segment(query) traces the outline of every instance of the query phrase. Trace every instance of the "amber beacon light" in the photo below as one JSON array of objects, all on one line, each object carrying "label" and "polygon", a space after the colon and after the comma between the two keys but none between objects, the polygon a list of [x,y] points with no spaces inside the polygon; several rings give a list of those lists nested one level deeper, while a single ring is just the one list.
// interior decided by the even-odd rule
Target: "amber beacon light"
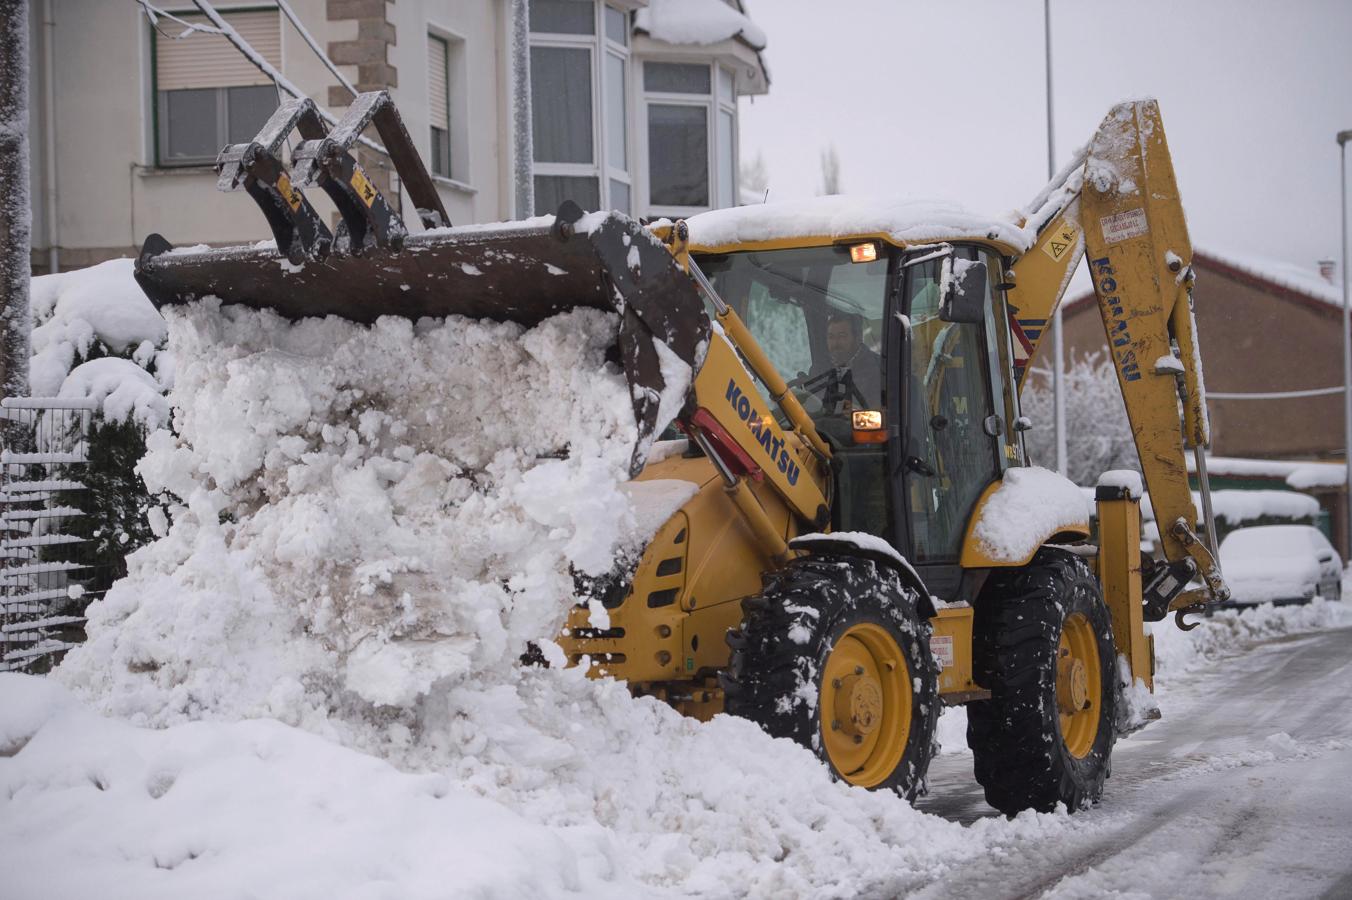
[{"label": "amber beacon light", "polygon": [[857,443],[883,443],[886,439],[886,432],[884,426],[883,412],[879,410],[853,410],[852,415],[853,442]]}]

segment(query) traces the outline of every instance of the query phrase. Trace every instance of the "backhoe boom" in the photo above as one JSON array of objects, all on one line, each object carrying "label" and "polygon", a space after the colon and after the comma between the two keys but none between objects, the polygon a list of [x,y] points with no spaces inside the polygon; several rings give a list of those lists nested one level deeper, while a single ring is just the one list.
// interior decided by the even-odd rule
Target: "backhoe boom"
[{"label": "backhoe boom", "polygon": [[[1153,100],[1120,103],[1109,112],[1092,141],[1026,211],[1025,225],[1040,228],[1036,245],[1016,262],[1015,319],[1033,354],[1061,302],[1080,255],[1086,256],[1107,341],[1130,421],[1141,468],[1158,523],[1164,556],[1171,563],[1168,596],[1153,597],[1147,583],[1147,606],[1159,619],[1163,613],[1229,597],[1214,556],[1214,535],[1209,546],[1196,533],[1197,514],[1188,480],[1184,449],[1193,449],[1200,458],[1210,439],[1203,378],[1192,310],[1192,251],[1158,106]],[[1174,595],[1193,574],[1202,576],[1206,589]],[[1204,459],[1198,459],[1204,505],[1210,507]]]}]

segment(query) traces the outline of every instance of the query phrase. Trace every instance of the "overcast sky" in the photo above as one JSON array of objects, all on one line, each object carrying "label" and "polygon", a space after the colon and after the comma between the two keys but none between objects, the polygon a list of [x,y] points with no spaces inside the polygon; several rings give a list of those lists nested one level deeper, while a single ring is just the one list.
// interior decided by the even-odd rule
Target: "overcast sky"
[{"label": "overcast sky", "polygon": [[[1158,97],[1195,246],[1307,264],[1339,253],[1339,161],[1335,133],[1352,127],[1352,0],[1117,0],[1051,0],[1056,159],[1061,162],[1088,139],[1114,101],[1145,96]],[[762,152],[770,176],[771,200],[813,195],[821,184],[819,152],[833,142],[839,152],[844,193],[873,192],[948,199],[980,212],[999,213],[1025,204],[1044,184],[1047,175],[1043,0],[748,0],[748,13],[768,32],[769,95],[742,101],[741,152],[744,164]]]}]

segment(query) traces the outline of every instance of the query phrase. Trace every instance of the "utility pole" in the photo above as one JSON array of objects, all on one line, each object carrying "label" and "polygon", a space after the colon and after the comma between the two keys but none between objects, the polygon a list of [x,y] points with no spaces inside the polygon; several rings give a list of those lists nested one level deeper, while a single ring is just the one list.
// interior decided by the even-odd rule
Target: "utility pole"
[{"label": "utility pole", "polygon": [[1344,527],[1347,527],[1348,547],[1342,549],[1352,554],[1352,303],[1349,298],[1348,210],[1346,145],[1352,138],[1352,130],[1345,130],[1338,133],[1336,138],[1339,146],[1340,161],[1341,248],[1343,308],[1343,325],[1344,375],[1343,388],[1345,427],[1345,455],[1347,470]]},{"label": "utility pole", "polygon": [[[0,397],[26,396],[28,392],[30,345],[31,214],[29,169],[28,60],[29,0],[0,0]],[[8,420],[1,433],[6,447],[16,445]]]},{"label": "utility pole", "polygon": [[[1055,469],[1060,474],[1066,477],[1068,470],[1066,425],[1065,420],[1065,355],[1061,306],[1058,305],[1053,315],[1052,330]],[[1044,0],[1044,27],[1046,102],[1048,182],[1056,175],[1055,159],[1051,26],[1050,21],[1050,0]]]}]

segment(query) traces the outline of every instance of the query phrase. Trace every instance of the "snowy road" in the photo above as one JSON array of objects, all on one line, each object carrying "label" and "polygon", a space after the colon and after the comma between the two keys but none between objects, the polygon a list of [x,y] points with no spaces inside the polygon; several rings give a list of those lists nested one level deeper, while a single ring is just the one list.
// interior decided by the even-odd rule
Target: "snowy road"
[{"label": "snowy road", "polygon": [[[1051,846],[1010,848],[1013,852],[934,883],[916,896],[955,898],[1223,897],[1352,898],[1352,627],[1268,642],[1188,678],[1183,686],[1160,697],[1164,718],[1116,746],[1113,772],[1100,807],[1076,817],[1076,826]],[[965,823],[999,814],[986,805],[971,775],[969,754],[942,756],[931,768],[931,794],[919,808]]]}]

